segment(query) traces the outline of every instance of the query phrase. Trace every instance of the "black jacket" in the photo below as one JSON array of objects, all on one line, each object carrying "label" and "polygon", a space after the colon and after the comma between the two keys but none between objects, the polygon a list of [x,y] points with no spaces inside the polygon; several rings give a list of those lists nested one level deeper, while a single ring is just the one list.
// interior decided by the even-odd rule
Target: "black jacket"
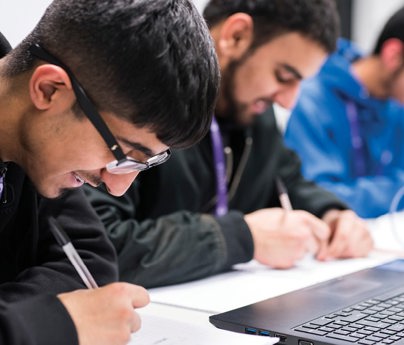
[{"label": "black jacket", "polygon": [[94,211],[88,203],[82,191],[78,190],[66,193],[63,197],[56,200],[49,200],[40,197],[29,180],[16,164],[8,163],[4,189],[0,205],[0,344],[27,345],[32,344],[73,345],[78,343],[75,327],[69,315],[55,294],[85,287],[83,283],[49,229],[48,220],[49,216],[54,216],[64,229],[98,283],[102,285],[118,279],[115,267],[115,253],[106,236],[103,227]]},{"label": "black jacket", "polygon": [[293,152],[285,148],[272,112],[267,112],[256,119],[254,125],[249,130],[234,128],[224,123],[219,123],[225,145],[231,147],[232,153],[227,162],[233,162],[229,172],[230,213],[218,218],[211,214],[215,203],[215,176],[210,135],[206,136],[199,144],[189,149],[175,151],[168,162],[141,174],[127,193],[119,198],[112,197],[102,190],[86,189],[86,193],[105,225],[118,253],[121,279],[150,287],[188,281],[228,270],[232,265],[251,260],[253,255],[253,240],[242,215],[259,209],[280,206],[275,185],[275,176],[280,175],[288,190],[294,208],[306,210],[320,217],[330,208],[344,209],[345,205],[328,192],[303,179],[300,172],[300,161]]}]

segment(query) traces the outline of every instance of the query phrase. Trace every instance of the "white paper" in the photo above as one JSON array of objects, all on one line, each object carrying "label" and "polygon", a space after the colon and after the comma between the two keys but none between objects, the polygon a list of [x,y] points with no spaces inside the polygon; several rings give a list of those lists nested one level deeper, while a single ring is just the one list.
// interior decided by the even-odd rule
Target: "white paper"
[{"label": "white paper", "polygon": [[395,252],[402,257],[404,254],[404,212],[399,212],[392,214],[387,214],[374,219],[367,220],[367,223],[370,228],[375,244],[376,248],[390,251],[391,252]]},{"label": "white paper", "polygon": [[133,335],[129,345],[221,345],[272,345],[277,343],[280,339],[264,336],[250,335],[222,330],[216,328],[212,325],[205,324],[201,325],[197,325],[193,323],[184,322],[140,312],[142,320],[142,328]]},{"label": "white paper", "polygon": [[[273,270],[254,261],[247,264],[236,265],[234,271],[221,274],[197,281],[160,288],[150,289],[151,301],[177,306],[217,313],[223,312],[250,304],[330,279],[380,264],[399,256],[404,256],[404,225],[401,229],[400,224],[404,224],[404,211],[393,215],[389,214],[378,218],[367,221],[377,249],[368,258],[338,260],[326,262],[321,262],[308,258],[301,261],[292,269],[284,270]],[[403,239],[401,243],[398,239]]]},{"label": "white paper", "polygon": [[371,267],[390,260],[396,256],[389,254],[376,252],[366,258],[337,260],[326,262],[320,262],[311,258],[307,258],[298,263],[295,267],[287,270],[279,270],[271,269],[254,261],[247,264],[237,265],[234,271],[218,275],[192,282],[159,288],[149,290],[152,301],[170,305],[179,306],[197,310],[207,311],[213,314],[223,312],[250,304],[295,290],[365,268]]}]

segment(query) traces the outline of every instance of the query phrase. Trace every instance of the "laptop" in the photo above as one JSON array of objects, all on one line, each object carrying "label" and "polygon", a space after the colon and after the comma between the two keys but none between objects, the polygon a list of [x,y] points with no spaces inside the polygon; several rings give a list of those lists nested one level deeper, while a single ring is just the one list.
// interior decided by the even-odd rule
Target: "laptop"
[{"label": "laptop", "polygon": [[376,345],[383,344],[404,345],[404,259],[398,259],[381,265],[359,271],[282,295],[226,312],[210,316],[209,321],[218,328],[238,332],[266,336],[279,337],[279,344],[294,345],[340,345],[345,344]]}]

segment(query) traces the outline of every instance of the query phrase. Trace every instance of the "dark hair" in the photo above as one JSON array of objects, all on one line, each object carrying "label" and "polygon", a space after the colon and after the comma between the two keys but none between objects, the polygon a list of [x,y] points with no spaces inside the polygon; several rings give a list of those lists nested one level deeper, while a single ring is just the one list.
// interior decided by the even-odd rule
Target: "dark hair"
[{"label": "dark hair", "polygon": [[290,32],[297,32],[317,42],[328,52],[335,50],[337,38],[339,34],[339,19],[336,7],[335,0],[211,0],[206,6],[204,12],[204,16],[210,28],[233,14],[240,12],[248,14],[253,18],[254,24],[254,41],[251,47],[256,48],[276,37],[282,34]]},{"label": "dark hair", "polygon": [[375,55],[379,55],[382,47],[386,40],[392,38],[396,38],[404,42],[404,6],[391,16],[384,26],[377,40],[373,53]]},{"label": "dark hair", "polygon": [[219,67],[209,31],[203,19],[190,0],[55,0],[47,9],[44,15],[29,36],[11,53],[7,73],[13,75],[26,71],[33,67],[35,59],[29,52],[29,46],[33,43],[38,43],[69,67],[100,111],[108,111],[131,122],[137,126],[150,128],[162,142],[171,147],[184,147],[195,143],[207,133],[211,121],[219,84]]}]

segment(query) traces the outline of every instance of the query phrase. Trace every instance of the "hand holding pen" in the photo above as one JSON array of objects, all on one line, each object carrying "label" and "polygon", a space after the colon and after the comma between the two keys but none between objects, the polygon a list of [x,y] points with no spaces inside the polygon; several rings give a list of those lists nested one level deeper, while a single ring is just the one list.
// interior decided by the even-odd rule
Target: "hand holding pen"
[{"label": "hand holding pen", "polygon": [[[323,231],[319,230],[325,226],[320,227],[314,226],[314,222],[312,227],[314,236],[317,238],[317,245],[311,244],[310,247],[309,252],[313,254],[318,253],[319,249],[324,250],[326,249],[329,236],[325,235],[330,233],[328,228],[327,231]],[[293,209],[288,193],[287,189],[282,180],[278,175],[275,180],[278,192],[279,200],[282,207],[285,211],[292,211]],[[313,243],[311,240],[309,243]],[[320,223],[317,221],[318,225]]]},{"label": "hand holding pen", "polygon": [[291,202],[288,195],[287,190],[283,182],[279,176],[277,177],[276,178],[276,184],[277,186],[280,203],[283,209],[287,211],[289,211],[293,210]]},{"label": "hand holding pen", "polygon": [[271,207],[260,209],[244,215],[244,219],[247,224],[253,238],[254,250],[254,258],[261,263],[276,268],[289,268],[294,266],[296,262],[303,258],[308,253],[316,253],[321,246],[326,246],[330,233],[328,226],[320,219],[306,211],[302,210],[293,210],[291,202],[288,197],[287,190],[279,176],[274,182],[275,191],[279,198],[280,203],[282,207]]},{"label": "hand holding pen", "polygon": [[132,333],[136,331],[140,328],[141,322],[140,318],[135,309],[143,307],[149,303],[149,296],[146,290],[142,287],[136,285],[120,282],[116,283],[112,283],[103,287],[97,288],[97,284],[72,244],[66,233],[53,217],[50,220],[51,231],[73,265],[84,283],[88,288],[60,294],[57,296],[64,306],[72,319],[77,332],[79,343],[81,345],[112,345],[110,344],[124,345],[128,343]]}]

